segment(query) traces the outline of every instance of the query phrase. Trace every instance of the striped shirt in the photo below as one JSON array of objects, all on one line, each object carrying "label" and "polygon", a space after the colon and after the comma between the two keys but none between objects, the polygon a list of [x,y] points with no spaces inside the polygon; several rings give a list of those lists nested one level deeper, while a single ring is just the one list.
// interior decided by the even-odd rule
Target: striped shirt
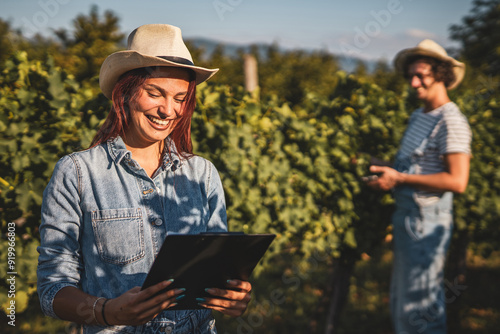
[{"label": "striped shirt", "polygon": [[418,161],[418,174],[433,174],[445,171],[445,166],[443,158],[444,154],[457,153],[471,154],[470,146],[472,135],[467,119],[461,112],[455,103],[450,102],[424,114],[423,108],[418,109],[411,115],[408,127],[404,134],[398,154],[399,158],[408,157],[421,145],[425,138],[429,139],[423,151],[423,155]]}]

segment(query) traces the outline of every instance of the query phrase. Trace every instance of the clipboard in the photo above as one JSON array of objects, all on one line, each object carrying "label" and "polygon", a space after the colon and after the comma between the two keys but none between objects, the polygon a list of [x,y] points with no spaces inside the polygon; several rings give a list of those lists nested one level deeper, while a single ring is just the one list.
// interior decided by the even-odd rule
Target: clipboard
[{"label": "clipboard", "polygon": [[142,286],[142,290],[165,280],[174,279],[173,283],[159,293],[176,288],[185,288],[185,298],[180,299],[175,307],[169,308],[171,310],[202,309],[195,298],[211,297],[204,289],[209,288],[222,288],[227,289],[226,282],[230,279],[248,280],[252,272],[275,238],[275,234],[247,234],[235,232],[225,232],[221,233],[181,234],[168,234]]}]

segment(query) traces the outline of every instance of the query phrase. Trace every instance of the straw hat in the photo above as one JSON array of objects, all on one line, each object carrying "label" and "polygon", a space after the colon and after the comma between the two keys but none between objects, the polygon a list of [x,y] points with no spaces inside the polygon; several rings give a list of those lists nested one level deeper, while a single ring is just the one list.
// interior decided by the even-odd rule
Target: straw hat
[{"label": "straw hat", "polygon": [[103,63],[100,70],[99,79],[100,86],[102,91],[107,98],[111,99],[113,89],[120,76],[126,72],[134,69],[153,66],[170,66],[188,68],[194,71],[196,75],[196,83],[198,84],[207,80],[216,73],[219,69],[208,69],[196,66],[194,64],[190,53],[183,41],[180,28],[171,25],[163,24],[150,24],[141,26],[136,29],[129,35],[128,40],[127,50],[116,52],[108,56]]},{"label": "straw hat", "polygon": [[465,64],[456,60],[448,55],[444,48],[435,42],[429,39],[425,39],[419,43],[416,47],[402,50],[396,56],[394,62],[396,69],[401,72],[405,70],[403,67],[407,59],[412,56],[418,55],[431,57],[441,61],[447,62],[451,64],[456,79],[450,83],[447,89],[450,90],[456,87],[463,79],[465,72]]}]

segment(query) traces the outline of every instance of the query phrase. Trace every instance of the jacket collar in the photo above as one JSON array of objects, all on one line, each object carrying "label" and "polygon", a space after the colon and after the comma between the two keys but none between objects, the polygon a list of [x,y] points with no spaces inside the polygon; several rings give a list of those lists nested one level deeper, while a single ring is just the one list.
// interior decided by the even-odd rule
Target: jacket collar
[{"label": "jacket collar", "polygon": [[[127,149],[123,140],[119,135],[115,138],[111,139],[107,141],[107,145],[108,151],[111,157],[116,164],[121,164],[123,160],[129,163],[132,159],[131,152]],[[168,136],[165,140],[165,150],[163,156],[163,161],[161,167],[163,170],[170,169],[174,171],[182,165],[182,161],[179,157],[177,149],[175,144],[172,139]]]}]

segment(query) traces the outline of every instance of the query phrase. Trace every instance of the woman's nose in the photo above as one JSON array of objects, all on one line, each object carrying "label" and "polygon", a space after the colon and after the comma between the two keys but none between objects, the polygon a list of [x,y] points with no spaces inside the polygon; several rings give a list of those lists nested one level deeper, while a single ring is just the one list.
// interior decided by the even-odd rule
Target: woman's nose
[{"label": "woman's nose", "polygon": [[178,116],[177,112],[175,108],[175,104],[171,101],[169,99],[165,99],[164,103],[160,106],[158,110],[159,110],[160,117],[165,118],[175,118]]}]

